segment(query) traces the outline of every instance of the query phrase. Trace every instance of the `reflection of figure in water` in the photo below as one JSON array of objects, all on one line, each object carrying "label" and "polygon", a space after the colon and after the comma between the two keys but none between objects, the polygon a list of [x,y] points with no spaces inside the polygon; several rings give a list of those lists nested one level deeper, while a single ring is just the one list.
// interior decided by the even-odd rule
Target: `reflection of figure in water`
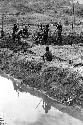
[{"label": "reflection of figure in water", "polygon": [[15,89],[18,94],[18,98],[19,96],[19,92],[18,87],[14,81],[13,83],[14,91]]},{"label": "reflection of figure in water", "polygon": [[42,106],[45,111],[45,113],[48,113],[48,109],[49,111],[51,109],[51,105],[48,103],[44,101],[43,100],[43,105]]},{"label": "reflection of figure in water", "polygon": [[19,91],[17,91],[18,95],[19,98]]}]

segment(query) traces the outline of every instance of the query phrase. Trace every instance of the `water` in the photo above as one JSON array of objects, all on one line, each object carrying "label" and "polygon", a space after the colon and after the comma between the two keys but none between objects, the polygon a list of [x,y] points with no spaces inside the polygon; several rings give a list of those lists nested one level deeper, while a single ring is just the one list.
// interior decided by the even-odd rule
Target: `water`
[{"label": "water", "polygon": [[[15,91],[13,86],[12,81],[0,76],[0,121],[1,121],[0,125],[31,125],[83,125],[83,122],[82,122],[79,120],[68,115],[68,114],[58,111],[58,109],[54,108],[51,105],[51,109],[47,112],[49,113],[45,113],[45,111],[42,106],[43,102],[44,101],[40,100],[42,99],[35,96],[29,94],[31,93],[25,93],[19,92],[19,93]],[[40,101],[40,105],[39,103]]]}]

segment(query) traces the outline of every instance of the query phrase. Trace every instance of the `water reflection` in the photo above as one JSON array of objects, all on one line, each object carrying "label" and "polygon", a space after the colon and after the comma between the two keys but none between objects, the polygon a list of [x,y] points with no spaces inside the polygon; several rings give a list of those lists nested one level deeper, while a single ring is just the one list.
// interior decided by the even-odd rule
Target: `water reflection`
[{"label": "water reflection", "polygon": [[[13,90],[13,85],[11,81],[6,79],[7,78],[0,77],[0,101],[1,99],[0,104],[0,112],[3,113],[4,119],[6,123],[7,121],[8,125],[13,125],[17,124],[16,122],[18,121],[31,122],[31,123],[36,121],[36,120],[38,117],[38,112],[39,111],[35,110],[35,108],[38,103],[40,99],[34,97],[29,94],[19,92],[19,98],[18,95],[14,89]],[[33,114],[33,119],[32,117]]]},{"label": "water reflection", "polygon": [[[7,79],[3,77],[0,77],[0,119],[2,124],[13,125],[83,125],[83,123],[79,120],[75,119],[68,115],[59,111],[55,108],[52,107],[52,103],[45,97],[42,98],[42,99],[38,97],[40,95],[37,93],[36,92],[37,96],[32,96],[36,94],[33,92],[35,91],[27,90],[30,92],[19,92],[22,91],[22,88],[19,88],[14,81],[12,85],[12,81]],[[21,89],[20,90],[20,91],[17,90]],[[14,88],[13,86],[14,84]],[[32,92],[32,95],[31,94]]]},{"label": "water reflection", "polygon": [[45,111],[45,113],[49,113],[48,112],[51,108],[51,107],[50,103],[48,103],[44,101],[43,100],[43,105],[42,106]]}]

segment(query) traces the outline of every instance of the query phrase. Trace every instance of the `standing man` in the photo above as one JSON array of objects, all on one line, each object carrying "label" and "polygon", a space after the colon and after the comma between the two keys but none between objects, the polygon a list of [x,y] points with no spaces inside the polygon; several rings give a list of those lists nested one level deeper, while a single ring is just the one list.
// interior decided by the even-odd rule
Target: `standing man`
[{"label": "standing man", "polygon": [[2,13],[2,23],[1,34],[1,38],[3,38],[5,34],[4,33],[3,27],[4,19],[4,15]]},{"label": "standing man", "polygon": [[1,38],[5,37],[4,36],[4,32],[2,28],[1,30]]},{"label": "standing man", "polygon": [[46,45],[48,41],[48,35],[49,29],[49,25],[48,23],[45,27],[44,31],[43,40],[43,41]]},{"label": "standing man", "polygon": [[23,29],[23,33],[24,37],[28,37],[28,29],[26,25]]},{"label": "standing man", "polygon": [[18,27],[17,24],[14,24],[13,29],[13,33],[16,33],[18,31]]},{"label": "standing man", "polygon": [[42,32],[43,29],[42,22],[39,26],[39,28]]},{"label": "standing man", "polygon": [[57,40],[60,46],[62,43],[62,34],[61,36],[62,30],[62,26],[60,21],[58,25],[57,24],[57,28],[58,32],[57,30],[58,35],[57,33],[58,37],[57,35]]},{"label": "standing man", "polygon": [[14,24],[13,29],[13,33],[12,34],[14,42],[15,41],[16,35],[17,32],[19,28],[18,28],[17,24]]},{"label": "standing man", "polygon": [[36,44],[42,44],[43,36],[43,27],[41,23],[40,25],[38,25],[37,35],[36,40]]}]

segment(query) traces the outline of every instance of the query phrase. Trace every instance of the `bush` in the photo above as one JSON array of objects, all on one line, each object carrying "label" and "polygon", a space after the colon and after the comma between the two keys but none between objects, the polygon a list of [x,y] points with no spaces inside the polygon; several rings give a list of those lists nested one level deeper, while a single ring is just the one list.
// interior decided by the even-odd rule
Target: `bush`
[{"label": "bush", "polygon": [[[79,100],[81,93],[82,95],[83,89],[83,85],[82,87],[83,79],[83,78],[79,76],[79,74],[77,72],[73,71],[73,72],[67,68],[66,69],[50,67],[46,69],[45,69],[42,74],[42,78],[44,79],[43,82],[43,87],[45,84],[46,90],[49,95],[50,96],[57,99],[58,100],[62,102],[63,99],[63,103],[67,104],[65,105],[70,105],[77,104],[78,101],[76,100]],[[68,99],[72,100],[68,102],[67,101]],[[80,81],[81,79],[81,83],[80,85]],[[53,85],[53,90],[52,88]],[[49,86],[49,90],[48,88]]]}]

